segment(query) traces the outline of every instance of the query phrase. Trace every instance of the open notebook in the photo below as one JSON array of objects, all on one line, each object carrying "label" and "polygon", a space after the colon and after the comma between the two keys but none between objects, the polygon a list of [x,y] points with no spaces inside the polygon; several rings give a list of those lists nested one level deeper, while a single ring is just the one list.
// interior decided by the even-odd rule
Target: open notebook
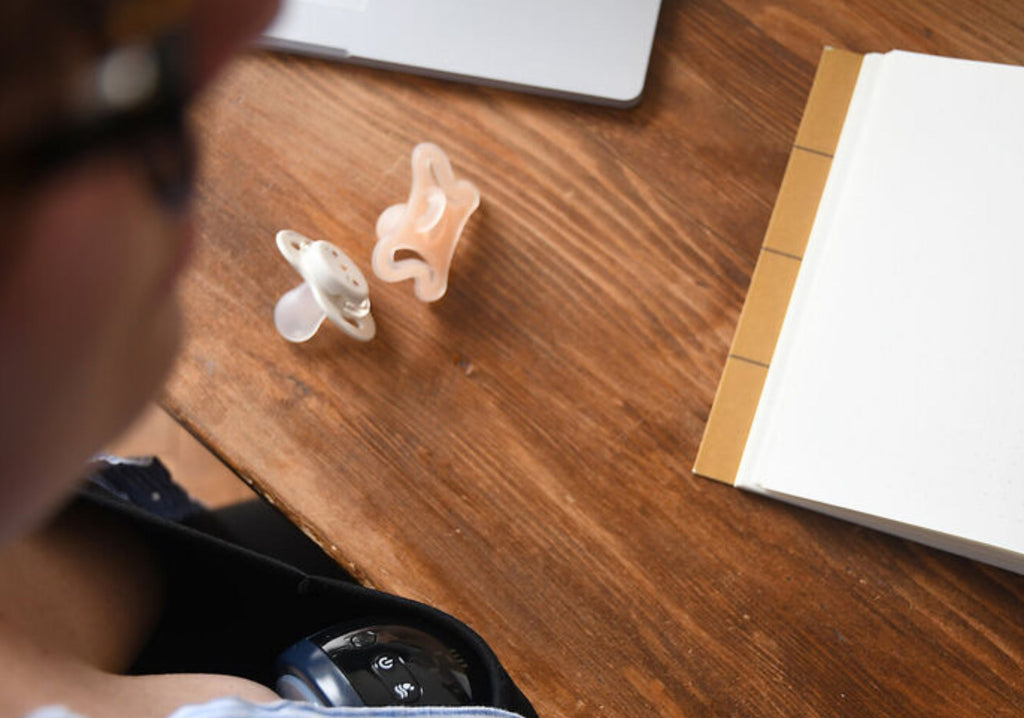
[{"label": "open notebook", "polygon": [[1024,573],[1024,68],[899,52],[861,56],[827,49],[821,61],[695,465],[695,473]]}]

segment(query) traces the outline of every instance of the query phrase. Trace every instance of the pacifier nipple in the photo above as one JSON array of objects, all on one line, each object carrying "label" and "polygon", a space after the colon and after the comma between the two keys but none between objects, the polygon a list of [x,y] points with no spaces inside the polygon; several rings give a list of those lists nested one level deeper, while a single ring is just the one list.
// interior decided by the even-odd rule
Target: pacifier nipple
[{"label": "pacifier nipple", "polygon": [[412,155],[412,186],[407,203],[390,206],[380,215],[376,227],[378,240],[372,253],[372,267],[375,274],[384,281],[395,282],[410,278],[414,280],[414,291],[418,299],[425,302],[437,301],[445,294],[452,257],[466,223],[480,203],[480,193],[469,180],[456,180],[448,157],[437,145],[422,142],[414,148]]},{"label": "pacifier nipple", "polygon": [[275,307],[274,316],[276,329],[286,339],[293,342],[303,342],[313,337],[326,318],[349,335],[361,341],[369,341],[375,334],[375,325],[370,309],[368,286],[360,270],[339,248],[325,241],[314,241],[292,230],[281,230],[276,236],[277,245],[282,254],[303,279],[302,283],[282,296]]}]

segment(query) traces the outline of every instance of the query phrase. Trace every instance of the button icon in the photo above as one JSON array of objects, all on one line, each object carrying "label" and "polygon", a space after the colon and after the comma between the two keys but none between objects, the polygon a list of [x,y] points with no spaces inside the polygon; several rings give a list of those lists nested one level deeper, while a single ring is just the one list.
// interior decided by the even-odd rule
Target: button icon
[{"label": "button icon", "polygon": [[392,687],[392,691],[399,701],[406,703],[414,702],[420,698],[421,691],[418,685],[410,682],[401,682]]},{"label": "button icon", "polygon": [[380,655],[373,659],[372,668],[377,672],[389,672],[393,670],[396,664],[396,661],[394,657],[390,655],[384,654],[385,655]]}]

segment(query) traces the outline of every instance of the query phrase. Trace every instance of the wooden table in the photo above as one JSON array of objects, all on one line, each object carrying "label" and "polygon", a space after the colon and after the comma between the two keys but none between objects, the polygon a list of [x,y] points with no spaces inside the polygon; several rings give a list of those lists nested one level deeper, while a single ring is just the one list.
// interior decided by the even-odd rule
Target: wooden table
[{"label": "wooden table", "polygon": [[[666,0],[658,27],[645,98],[635,110],[615,110],[288,56],[257,53],[241,61],[212,94],[197,117],[206,156],[199,206],[200,250],[183,290],[190,335],[163,402],[176,417],[367,584],[437,605],[467,621],[487,638],[543,716],[1018,716],[1024,713],[1024,578],[691,476],[692,464],[821,49],[828,44],[863,52],[898,48],[993,61],[1024,63],[1024,4],[1017,0],[818,1]],[[378,337],[364,346],[327,326],[307,345],[289,345],[275,334],[271,312],[278,297],[300,280],[274,248],[274,232],[287,227],[334,242],[368,269],[377,215],[409,192],[409,151],[427,139],[449,152],[457,174],[478,183],[484,201],[456,254],[448,296],[429,307],[415,300],[409,284],[372,284]]]}]

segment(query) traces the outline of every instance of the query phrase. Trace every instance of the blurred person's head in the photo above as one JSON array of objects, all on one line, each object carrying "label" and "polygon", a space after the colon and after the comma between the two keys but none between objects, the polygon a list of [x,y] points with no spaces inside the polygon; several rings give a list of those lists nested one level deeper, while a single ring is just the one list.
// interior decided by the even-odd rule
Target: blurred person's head
[{"label": "blurred person's head", "polygon": [[[127,426],[159,386],[172,364],[181,333],[174,287],[189,254],[191,232],[187,201],[189,143],[181,121],[181,107],[214,73],[227,57],[270,19],[277,0],[77,0],[6,0],[0,9],[0,223],[4,236],[0,241],[0,542],[27,530],[57,506],[81,474],[88,457]],[[147,94],[147,82],[157,90],[134,105],[133,92]],[[102,82],[110,98],[92,96]]]}]

